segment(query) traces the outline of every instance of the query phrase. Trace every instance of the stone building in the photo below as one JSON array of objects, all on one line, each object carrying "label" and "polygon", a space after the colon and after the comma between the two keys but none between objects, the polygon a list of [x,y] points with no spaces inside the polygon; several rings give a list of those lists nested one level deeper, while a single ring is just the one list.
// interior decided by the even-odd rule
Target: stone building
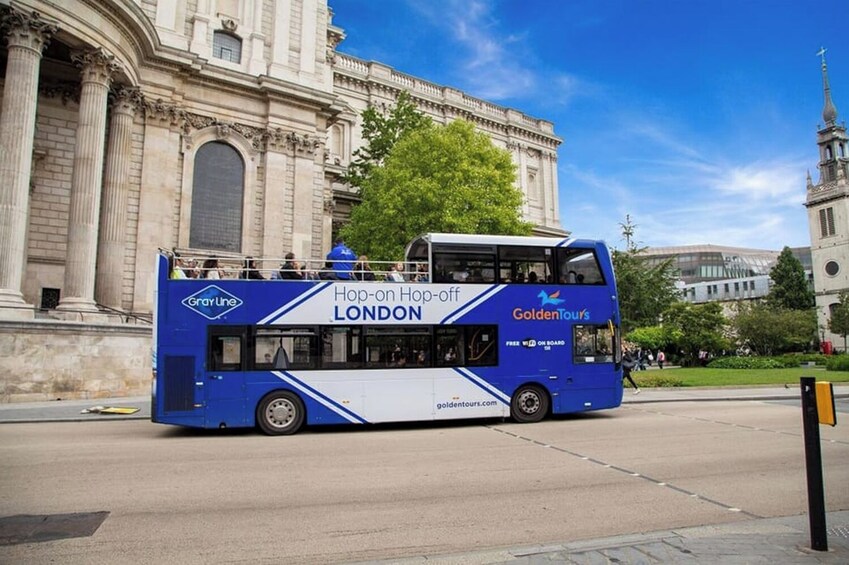
[{"label": "stone building", "polygon": [[[552,124],[401,72],[338,52],[345,32],[333,24],[328,0],[0,0],[2,19],[0,145],[0,321],[0,369],[16,368],[15,351],[39,352],[38,336],[56,333],[51,321],[32,320],[47,308],[56,317],[81,323],[78,336],[117,318],[103,318],[104,310],[145,315],[152,311],[155,254],[159,248],[216,254],[222,257],[281,257],[290,250],[303,257],[325,254],[335,227],[344,222],[356,197],[339,179],[361,141],[359,115],[369,105],[392,104],[401,91],[409,91],[419,108],[440,123],[466,118],[512,154],[518,169],[516,182],[525,195],[524,214],[540,234],[564,234],[558,214],[557,149],[560,143]],[[64,325],[69,355],[74,355],[73,332]],[[41,379],[53,378],[42,363],[42,374]],[[22,334],[35,336],[22,346]]]},{"label": "stone building", "polygon": [[827,329],[831,314],[839,302],[839,292],[849,290],[849,141],[845,124],[837,121],[838,113],[832,99],[828,78],[824,49],[822,53],[822,75],[824,95],[823,125],[817,132],[820,159],[818,164],[819,174],[818,182],[814,184],[809,173],[807,180],[807,193],[806,204],[810,231],[812,264],[818,322],[822,341],[829,341],[838,349],[845,349],[843,337],[834,334]]}]

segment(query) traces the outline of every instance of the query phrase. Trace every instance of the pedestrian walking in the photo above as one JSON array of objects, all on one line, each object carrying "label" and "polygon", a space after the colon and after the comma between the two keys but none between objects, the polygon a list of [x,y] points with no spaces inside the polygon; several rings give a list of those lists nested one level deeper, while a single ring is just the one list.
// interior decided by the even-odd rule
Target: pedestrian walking
[{"label": "pedestrian walking", "polygon": [[640,390],[636,383],[633,379],[631,375],[632,370],[637,366],[637,361],[629,350],[626,350],[622,358],[623,378],[623,382],[626,378],[630,382],[631,386],[635,389],[634,394],[639,394]]}]

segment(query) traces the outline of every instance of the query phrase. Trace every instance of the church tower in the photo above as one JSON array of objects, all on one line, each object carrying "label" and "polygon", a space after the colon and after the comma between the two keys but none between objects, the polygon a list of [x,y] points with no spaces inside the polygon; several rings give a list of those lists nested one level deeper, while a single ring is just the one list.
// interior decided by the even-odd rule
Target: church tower
[{"label": "church tower", "polygon": [[839,292],[849,289],[849,141],[845,124],[837,122],[838,112],[832,100],[825,58],[825,48],[818,53],[822,58],[822,74],[824,97],[823,119],[825,124],[817,133],[817,143],[819,147],[819,181],[814,185],[809,172],[807,179],[807,189],[806,206],[808,214],[813,270],[814,287],[820,335],[838,348],[844,348],[843,338],[828,331],[828,324],[833,310],[839,302]]}]

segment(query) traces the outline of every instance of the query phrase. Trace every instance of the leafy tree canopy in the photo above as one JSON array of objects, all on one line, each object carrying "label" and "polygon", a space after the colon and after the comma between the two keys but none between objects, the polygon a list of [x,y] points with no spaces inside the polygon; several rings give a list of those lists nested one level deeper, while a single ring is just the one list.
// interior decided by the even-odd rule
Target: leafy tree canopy
[{"label": "leafy tree canopy", "polygon": [[727,348],[728,343],[724,336],[724,331],[727,321],[719,304],[714,302],[702,304],[691,304],[684,302],[678,302],[672,305],[663,313],[664,326],[675,332],[678,337],[675,346],[694,363],[697,359],[699,350],[714,352]]},{"label": "leafy tree canopy", "polygon": [[401,91],[395,105],[388,109],[384,107],[382,110],[370,105],[362,114],[362,137],[366,144],[354,151],[353,159],[343,180],[354,187],[361,188],[365,180],[369,178],[374,168],[381,166],[398,140],[406,133],[430,126],[433,120],[418,111],[408,91]]},{"label": "leafy tree canopy", "polygon": [[839,303],[837,307],[832,310],[829,322],[829,330],[833,333],[843,336],[844,340],[844,350],[847,351],[847,336],[849,336],[849,291],[842,291],[839,295]]},{"label": "leafy tree canopy", "polygon": [[633,343],[644,349],[657,350],[664,349],[680,340],[681,337],[680,332],[668,326],[652,326],[648,327],[640,327],[635,329],[626,335],[625,339],[629,342]]},{"label": "leafy tree canopy", "polygon": [[814,307],[814,296],[808,285],[802,264],[792,253],[789,247],[784,247],[770,273],[773,284],[767,297],[768,304],[773,307],[797,310],[804,310]]},{"label": "leafy tree canopy", "polygon": [[680,299],[680,294],[676,286],[677,276],[671,259],[654,264],[645,257],[640,255],[646,248],[638,248],[634,241],[636,226],[631,220],[630,215],[626,215],[626,222],[620,224],[626,244],[626,251],[613,250],[612,258],[619,297],[620,314],[622,319],[623,331],[627,332],[638,327],[658,325],[664,310]]},{"label": "leafy tree canopy", "polygon": [[793,351],[803,351],[808,349],[816,335],[816,314],[813,309],[797,310],[778,308],[762,303],[739,304],[737,313],[732,322],[741,345],[746,345],[758,355],[771,355]]},{"label": "leafy tree canopy", "polygon": [[620,313],[625,331],[638,327],[655,325],[659,323],[664,310],[680,298],[679,292],[676,286],[677,277],[671,260],[652,265],[645,257],[640,256],[640,249],[625,251],[614,250],[612,255],[619,299]]},{"label": "leafy tree canopy", "polygon": [[530,234],[532,225],[521,219],[522,192],[514,186],[515,167],[508,151],[495,147],[486,135],[476,132],[472,124],[459,120],[446,125],[431,125],[406,133],[395,145],[382,166],[375,167],[362,186],[361,203],[353,208],[351,222],[340,231],[347,243],[359,253],[367,253],[372,260],[397,260],[402,256],[406,244],[416,236],[429,232],[522,235]]}]

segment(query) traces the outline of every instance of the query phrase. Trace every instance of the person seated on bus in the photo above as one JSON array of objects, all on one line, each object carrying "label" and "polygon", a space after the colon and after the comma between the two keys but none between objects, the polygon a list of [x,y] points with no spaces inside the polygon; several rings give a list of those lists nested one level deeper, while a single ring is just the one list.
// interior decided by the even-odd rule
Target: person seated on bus
[{"label": "person seated on bus", "polygon": [[170,279],[187,279],[188,277],[185,271],[185,266],[183,260],[180,255],[175,253],[173,257],[173,266],[170,275]]},{"label": "person seated on bus", "polygon": [[465,282],[470,283],[480,283],[485,282],[480,268],[474,268],[469,276],[465,280]]},{"label": "person seated on bus", "polygon": [[457,355],[454,347],[450,347],[448,351],[445,353],[444,360],[447,364],[451,364],[455,363],[457,359]]},{"label": "person seated on bus", "polygon": [[278,278],[282,280],[303,280],[304,278],[300,263],[296,261],[294,253],[290,252],[285,255],[285,261],[281,267]]},{"label": "person seated on bus", "polygon": [[538,275],[533,271],[531,271],[528,275],[527,283],[537,283],[538,281]]},{"label": "person seated on bus", "polygon": [[525,274],[522,272],[518,272],[515,277],[513,282],[521,284],[521,283],[525,283]]},{"label": "person seated on bus", "polygon": [[385,276],[384,281],[387,282],[406,282],[403,274],[404,268],[403,262],[389,266],[389,270]]},{"label": "person seated on bus", "polygon": [[255,259],[251,257],[246,257],[244,261],[243,269],[241,273],[239,278],[242,279],[265,280],[263,276],[256,267]]},{"label": "person seated on bus", "polygon": [[416,274],[414,280],[416,282],[429,282],[428,271],[428,265],[425,263],[419,264],[416,270]]},{"label": "person seated on bus", "polygon": [[396,359],[396,360],[393,365],[393,366],[398,367],[406,367],[407,363],[406,355],[402,352]]},{"label": "person seated on bus", "polygon": [[319,271],[318,278],[321,280],[339,280],[337,274],[334,270],[332,261],[326,261],[324,268]]},{"label": "person seated on bus", "polygon": [[362,281],[375,281],[375,276],[370,266],[368,257],[365,255],[361,255],[354,267],[354,275],[357,280]]},{"label": "person seated on bus", "polygon": [[567,275],[566,284],[576,284],[577,282],[577,275],[575,271],[574,270],[570,270]]}]

